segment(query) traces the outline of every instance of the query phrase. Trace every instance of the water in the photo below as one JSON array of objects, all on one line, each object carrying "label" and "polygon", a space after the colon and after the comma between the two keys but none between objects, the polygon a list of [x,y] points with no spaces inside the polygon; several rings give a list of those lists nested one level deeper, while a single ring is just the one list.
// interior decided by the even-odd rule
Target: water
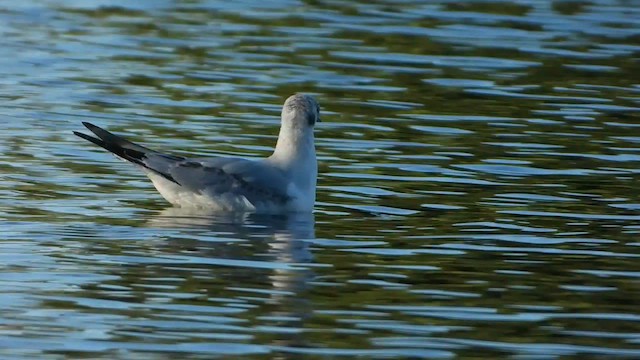
[{"label": "water", "polygon": [[[404,358],[497,357],[536,358],[620,357],[640,358],[640,240],[638,181],[640,154],[640,66],[640,3],[631,0],[481,2],[421,1],[41,1],[0,2],[0,269],[0,357],[8,359],[148,359],[233,357],[262,358]],[[155,148],[181,155],[267,156],[274,143],[282,101],[297,90],[315,94],[321,102],[323,122],[317,127],[317,149],[321,160],[317,210],[313,216],[204,216],[171,209],[138,171],[71,135],[85,119]]]}]

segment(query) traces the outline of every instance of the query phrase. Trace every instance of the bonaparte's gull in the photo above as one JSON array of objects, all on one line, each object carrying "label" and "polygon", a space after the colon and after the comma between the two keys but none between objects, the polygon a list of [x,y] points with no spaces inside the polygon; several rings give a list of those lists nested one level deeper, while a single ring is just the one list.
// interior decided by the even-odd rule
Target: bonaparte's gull
[{"label": "bonaparte's gull", "polygon": [[115,155],[138,166],[146,173],[162,196],[173,205],[181,207],[201,208],[214,211],[242,211],[266,213],[297,212],[311,212],[314,206],[317,180],[317,163],[315,150],[313,129],[315,124],[320,121],[318,104],[312,96],[301,94],[296,94],[289,97],[284,103],[281,116],[281,126],[276,146],[272,155],[265,159],[253,161],[245,159],[224,157],[212,158],[189,158],[164,154],[133,143],[90,123],[82,122],[96,137],[77,132],[73,132],[78,136],[106,149]]}]

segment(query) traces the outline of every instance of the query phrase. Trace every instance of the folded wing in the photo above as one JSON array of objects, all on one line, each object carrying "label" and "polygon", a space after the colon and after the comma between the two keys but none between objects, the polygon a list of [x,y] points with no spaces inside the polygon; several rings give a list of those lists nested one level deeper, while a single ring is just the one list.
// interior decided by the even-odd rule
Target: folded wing
[{"label": "folded wing", "polygon": [[216,158],[212,159],[201,159],[185,160],[177,163],[169,169],[169,175],[179,183],[184,188],[196,193],[206,194],[211,197],[226,196],[242,196],[255,205],[266,203],[283,204],[293,199],[288,192],[288,182],[282,172],[261,162],[237,158]]},{"label": "folded wing", "polygon": [[223,197],[243,197],[254,205],[262,203],[284,204],[293,199],[288,192],[288,182],[283,172],[262,162],[236,158],[190,159],[182,157],[164,154],[136,144],[88,122],[82,122],[96,137],[77,132],[73,132],[78,136],[95,144],[109,151],[118,157],[133,163],[141,167],[150,174],[158,175],[167,180],[180,186],[181,190],[206,195],[212,198]]}]

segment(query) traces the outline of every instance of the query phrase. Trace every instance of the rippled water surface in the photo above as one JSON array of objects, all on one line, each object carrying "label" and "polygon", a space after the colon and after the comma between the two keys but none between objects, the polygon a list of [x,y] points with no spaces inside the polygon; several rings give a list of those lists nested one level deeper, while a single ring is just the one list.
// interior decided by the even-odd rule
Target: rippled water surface
[{"label": "rippled water surface", "polygon": [[[633,0],[523,1],[212,1],[26,0],[0,2],[0,302],[0,357],[14,359],[157,359],[229,357],[272,358],[387,358],[514,357],[520,358],[613,357],[640,358],[640,62],[640,2]],[[288,95],[299,91],[315,94],[321,103],[323,121],[316,130],[320,168],[318,201],[314,215],[268,216],[244,215],[204,216],[169,208],[141,172],[72,135],[85,119],[153,147],[180,155],[261,157],[269,155],[278,131],[280,105]]]}]

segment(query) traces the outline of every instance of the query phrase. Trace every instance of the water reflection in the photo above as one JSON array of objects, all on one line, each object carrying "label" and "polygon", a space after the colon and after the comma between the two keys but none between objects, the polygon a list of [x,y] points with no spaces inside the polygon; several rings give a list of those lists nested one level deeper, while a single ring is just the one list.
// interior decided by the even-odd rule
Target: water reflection
[{"label": "water reflection", "polygon": [[[251,340],[263,334],[292,334],[283,339],[277,336],[263,341],[263,345],[294,346],[304,345],[306,340],[296,337],[313,311],[307,293],[310,281],[315,278],[313,257],[308,245],[314,240],[314,217],[311,213],[273,216],[245,214],[195,214],[176,208],[171,208],[146,216],[146,226],[137,232],[138,239],[120,239],[114,242],[99,232],[93,232],[93,240],[81,244],[72,240],[80,231],[63,230],[65,251],[47,257],[39,266],[51,269],[57,268],[59,282],[29,300],[29,310],[23,308],[26,304],[19,294],[32,286],[16,286],[13,294],[3,296],[16,310],[0,327],[16,327],[20,333],[33,334],[57,330],[65,341],[29,340],[14,343],[18,351],[28,355],[35,352],[84,351],[110,353],[116,351],[145,351],[145,343],[152,339],[154,351],[170,351],[209,354],[247,354],[269,352],[267,347],[236,343]],[[44,273],[20,277],[29,284],[42,280]],[[86,322],[99,322],[90,329],[85,329]],[[0,336],[0,344],[8,345],[7,338]],[[175,349],[169,346],[174,342],[183,343]]]},{"label": "water reflection", "polygon": [[186,229],[190,232],[216,234],[216,241],[221,241],[221,236],[228,235],[231,242],[242,240],[258,243],[264,243],[268,246],[270,255],[276,262],[288,264],[312,262],[312,255],[308,248],[309,242],[315,239],[314,229],[315,223],[313,213],[299,213],[295,212],[277,215],[270,215],[250,213],[204,213],[200,210],[169,207],[151,216],[147,223],[149,227],[180,229]]},{"label": "water reflection", "polygon": [[[312,275],[306,267],[314,260],[308,245],[314,240],[314,215],[310,213],[293,213],[277,215],[269,215],[246,213],[213,213],[205,214],[191,210],[171,207],[164,210],[149,219],[148,226],[165,228],[186,229],[192,234],[198,234],[193,238],[199,240],[188,245],[198,249],[198,255],[208,263],[223,266],[240,266],[244,265],[248,278],[253,278],[252,270],[273,270],[272,274],[268,275],[272,285],[271,292],[275,299],[280,295],[296,295],[306,287],[306,280]],[[249,242],[250,247],[259,251],[250,255],[264,260],[242,260],[243,242]],[[215,242],[206,247],[207,237],[215,236]],[[217,258],[221,259],[218,263],[209,261]],[[180,239],[171,239],[171,242],[180,242]]]},{"label": "water reflection", "polygon": [[[304,325],[304,320],[312,315],[313,308],[305,294],[309,287],[309,282],[315,277],[312,251],[308,248],[315,239],[314,228],[314,215],[310,213],[292,213],[276,215],[270,215],[243,213],[215,213],[205,214],[191,210],[178,208],[168,208],[149,218],[148,227],[175,228],[186,230],[190,233],[198,233],[199,241],[189,245],[198,249],[191,252],[189,263],[205,263],[215,266],[223,266],[232,268],[231,272],[225,272],[226,291],[239,294],[236,298],[253,299],[258,295],[261,305],[270,308],[259,318],[267,324],[255,326],[253,331],[297,334]],[[285,340],[273,340],[272,345],[300,346],[306,344],[302,339],[292,336]],[[215,235],[216,243],[208,243],[207,238]],[[245,252],[245,246],[251,249],[250,255]],[[228,243],[223,242],[225,238],[230,239]],[[181,242],[179,238],[170,241]]]}]

